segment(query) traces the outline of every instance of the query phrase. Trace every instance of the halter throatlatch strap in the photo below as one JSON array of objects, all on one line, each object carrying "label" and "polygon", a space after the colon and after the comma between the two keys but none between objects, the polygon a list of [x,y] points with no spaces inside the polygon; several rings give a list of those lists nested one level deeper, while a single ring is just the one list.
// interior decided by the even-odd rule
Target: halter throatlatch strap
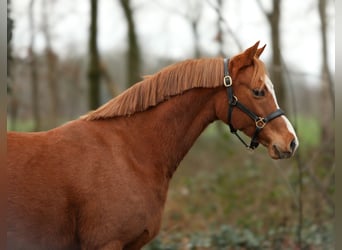
[{"label": "halter throatlatch strap", "polygon": [[[255,113],[250,110],[240,102],[239,102],[237,97],[234,95],[232,86],[233,84],[232,79],[229,74],[228,69],[228,60],[226,57],[224,60],[224,76],[223,83],[227,90],[228,99],[229,103],[228,110],[228,117],[227,121],[230,128],[230,132],[237,136],[238,139],[248,148],[253,150],[253,149],[257,148],[259,144],[258,140],[258,136],[260,132],[268,122],[284,114],[284,112],[280,109],[278,109],[267,116],[265,118],[257,116]],[[234,106],[238,108],[246,114],[253,120],[255,121],[256,128],[251,140],[250,145],[247,144],[237,132],[237,129],[234,128],[231,121],[232,119],[232,113]]]}]

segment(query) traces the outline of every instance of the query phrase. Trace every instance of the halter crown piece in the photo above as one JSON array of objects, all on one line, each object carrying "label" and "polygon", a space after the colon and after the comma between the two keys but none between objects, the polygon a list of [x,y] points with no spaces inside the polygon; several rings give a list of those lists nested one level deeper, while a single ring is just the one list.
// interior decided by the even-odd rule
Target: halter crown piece
[{"label": "halter crown piece", "polygon": [[[258,138],[260,131],[264,128],[267,123],[276,118],[280,116],[285,114],[283,110],[278,109],[267,116],[263,118],[258,116],[250,110],[240,102],[239,102],[237,97],[233,94],[233,82],[228,70],[228,61],[229,61],[226,57],[224,60],[224,76],[223,83],[227,90],[229,104],[228,109],[228,124],[230,128],[230,132],[236,135],[239,140],[249,149],[253,150],[258,147],[259,143]],[[249,145],[243,140],[237,132],[237,129],[234,128],[231,121],[232,119],[232,112],[234,107],[238,108],[249,116],[253,120],[255,121],[256,128],[253,136]]]}]

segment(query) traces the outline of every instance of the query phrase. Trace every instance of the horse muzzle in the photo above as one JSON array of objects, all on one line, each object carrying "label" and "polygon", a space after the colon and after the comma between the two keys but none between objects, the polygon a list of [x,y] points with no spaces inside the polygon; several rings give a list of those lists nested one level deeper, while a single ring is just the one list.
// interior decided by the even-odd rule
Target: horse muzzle
[{"label": "horse muzzle", "polygon": [[298,147],[298,142],[296,138],[294,139],[292,139],[290,143],[284,147],[283,147],[279,144],[276,143],[269,146],[269,152],[270,156],[274,159],[284,159],[289,158],[293,156]]}]

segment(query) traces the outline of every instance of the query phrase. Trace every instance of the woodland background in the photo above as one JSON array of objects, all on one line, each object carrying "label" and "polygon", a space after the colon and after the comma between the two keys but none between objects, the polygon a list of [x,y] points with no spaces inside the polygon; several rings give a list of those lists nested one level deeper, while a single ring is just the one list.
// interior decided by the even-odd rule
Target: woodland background
[{"label": "woodland background", "polygon": [[269,159],[266,150],[262,148],[253,153],[248,152],[235,138],[228,134],[228,129],[221,122],[210,125],[201,136],[179,167],[172,181],[165,210],[162,228],[158,237],[145,250],[174,249],[334,249],[334,230],[333,226],[334,208],[333,195],[335,190],[334,133],[334,45],[335,13],[333,0],[286,1],[282,0],[174,0],[85,0],[79,1],[33,0],[8,0],[9,17],[8,30],[12,36],[8,46],[8,101],[7,124],[8,130],[29,131],[38,131],[50,129],[94,109],[140,80],[142,75],[154,73],[165,66],[187,58],[225,56],[229,57],[252,45],[258,40],[268,45],[264,57],[280,103],[295,126],[300,142],[299,151],[293,159],[278,161]]}]

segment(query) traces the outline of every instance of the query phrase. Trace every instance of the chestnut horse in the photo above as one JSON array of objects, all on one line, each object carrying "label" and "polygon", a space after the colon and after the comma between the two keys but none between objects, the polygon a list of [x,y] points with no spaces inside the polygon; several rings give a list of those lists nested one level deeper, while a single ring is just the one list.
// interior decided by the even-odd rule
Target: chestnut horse
[{"label": "chestnut horse", "polygon": [[140,249],[157,235],[160,228],[163,209],[166,199],[169,182],[178,165],[207,125],[216,120],[220,120],[231,126],[233,132],[239,130],[253,138],[252,149],[259,142],[268,148],[269,156],[275,159],[286,158],[292,156],[298,145],[297,137],[290,123],[278,106],[272,84],[266,74],[266,69],[259,57],[266,46],[258,49],[259,42],[243,52],[233,57],[228,61],[221,58],[188,60],[166,67],[159,72],[146,78],[96,110],[78,119],[46,132],[26,133],[8,132],[8,158],[7,162],[9,175],[8,202],[8,230],[7,235],[8,249],[70,249],[131,250]]}]

